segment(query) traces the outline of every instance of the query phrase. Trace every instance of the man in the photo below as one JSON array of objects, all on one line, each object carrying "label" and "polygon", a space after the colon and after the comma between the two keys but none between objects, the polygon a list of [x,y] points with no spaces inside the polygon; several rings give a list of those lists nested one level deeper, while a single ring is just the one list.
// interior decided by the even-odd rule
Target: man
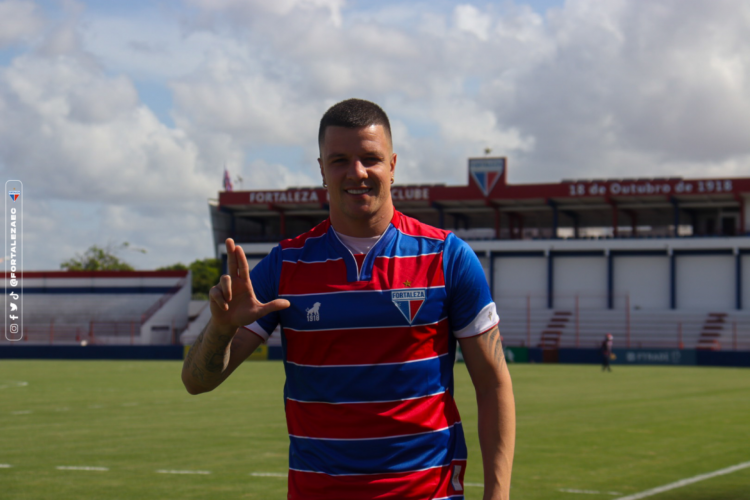
[{"label": "man", "polygon": [[601,345],[600,351],[602,358],[602,371],[607,371],[611,372],[610,362],[613,357],[613,335],[607,333]]},{"label": "man", "polygon": [[354,500],[368,498],[415,499],[462,499],[467,455],[460,418],[453,399],[453,365],[457,338],[477,394],[480,439],[485,479],[484,500],[508,499],[515,438],[514,397],[497,326],[499,320],[480,264],[472,250],[452,233],[424,225],[395,211],[390,192],[396,165],[388,119],[378,105],[353,98],[331,107],[322,118],[319,131],[320,169],[330,200],[330,218],[303,235],[280,243],[250,274],[243,250],[227,239],[228,271],[210,293],[211,320],[191,349],[183,367],[183,382],[191,394],[209,391],[217,386],[281,324],[286,376],[285,407],[290,438],[289,499]]}]

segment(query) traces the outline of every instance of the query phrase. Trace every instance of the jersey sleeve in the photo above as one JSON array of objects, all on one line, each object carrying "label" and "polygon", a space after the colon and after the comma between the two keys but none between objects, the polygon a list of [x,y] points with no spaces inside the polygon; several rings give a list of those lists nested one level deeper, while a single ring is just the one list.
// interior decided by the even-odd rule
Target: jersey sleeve
[{"label": "jersey sleeve", "polygon": [[478,258],[468,244],[451,233],[446,239],[443,257],[443,261],[448,302],[448,315],[451,328],[456,338],[466,338],[482,334],[499,324],[499,318],[494,301],[492,299],[484,271]]},{"label": "jersey sleeve", "polygon": [[[250,276],[254,292],[258,300],[263,304],[278,298],[278,287],[282,261],[280,247],[277,246],[251,270]],[[253,323],[244,327],[261,337],[266,342],[279,323],[280,319],[279,311],[277,311],[264,316]]]}]

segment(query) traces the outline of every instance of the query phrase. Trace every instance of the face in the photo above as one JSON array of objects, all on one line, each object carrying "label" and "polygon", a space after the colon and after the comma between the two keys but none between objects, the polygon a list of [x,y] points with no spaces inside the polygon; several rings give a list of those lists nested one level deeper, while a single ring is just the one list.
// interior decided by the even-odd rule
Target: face
[{"label": "face", "polygon": [[323,180],[328,186],[331,220],[336,230],[351,236],[372,236],[382,233],[392,218],[393,208],[390,192],[391,180],[394,174],[397,156],[392,153],[392,147],[381,124],[355,129],[331,126],[327,128],[321,146],[321,157],[319,161]]}]

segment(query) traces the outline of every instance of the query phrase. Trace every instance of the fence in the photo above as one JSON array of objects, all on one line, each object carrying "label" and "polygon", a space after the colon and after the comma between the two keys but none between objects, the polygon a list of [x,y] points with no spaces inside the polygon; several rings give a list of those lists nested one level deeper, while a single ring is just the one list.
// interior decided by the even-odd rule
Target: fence
[{"label": "fence", "polygon": [[589,294],[559,295],[554,296],[555,309],[547,309],[547,295],[498,295],[496,302],[501,320],[500,329],[506,345],[551,348],[571,347],[584,348],[599,348],[605,333],[614,334],[616,346],[634,348],[676,348],[722,350],[750,350],[750,313],[745,311],[711,311],[643,310],[631,308],[628,295],[614,296],[612,310],[606,307],[607,296]]},{"label": "fence", "polygon": [[[93,345],[138,345],[142,344],[141,337],[142,318],[126,321],[102,321],[92,320],[85,324],[72,325],[68,324],[57,324],[53,321],[48,324],[24,324],[22,343],[58,345],[74,344]],[[180,332],[175,328],[174,318],[167,333],[168,343],[177,345]],[[11,343],[4,339],[0,339],[0,342]]]}]

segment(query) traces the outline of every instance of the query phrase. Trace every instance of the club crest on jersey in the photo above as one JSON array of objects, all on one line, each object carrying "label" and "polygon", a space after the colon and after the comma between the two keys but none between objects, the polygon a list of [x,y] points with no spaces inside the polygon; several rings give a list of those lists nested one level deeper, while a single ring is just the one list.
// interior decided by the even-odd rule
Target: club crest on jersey
[{"label": "club crest on jersey", "polygon": [[8,192],[11,199],[15,202],[19,197],[20,196],[20,192],[16,190],[11,190]]},{"label": "club crest on jersey", "polygon": [[406,290],[392,291],[392,301],[407,320],[411,324],[419,311],[426,298],[426,294],[424,289],[417,289],[413,290]]}]

